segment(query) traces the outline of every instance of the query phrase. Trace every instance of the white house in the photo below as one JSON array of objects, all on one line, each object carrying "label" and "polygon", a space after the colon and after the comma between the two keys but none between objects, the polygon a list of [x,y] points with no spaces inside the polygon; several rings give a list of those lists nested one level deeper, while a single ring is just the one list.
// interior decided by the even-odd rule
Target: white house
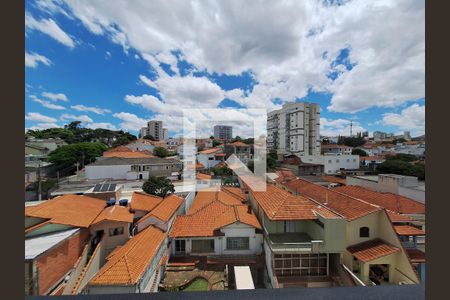
[{"label": "white house", "polygon": [[352,170],[359,169],[359,155],[343,155],[325,154],[327,155],[307,156],[301,156],[302,162],[307,163],[317,164],[324,165],[324,173],[329,174],[335,174],[342,170]]},{"label": "white house", "polygon": [[208,169],[212,168],[221,162],[224,161],[225,153],[219,148],[212,148],[210,149],[209,149],[198,152],[197,157],[197,161],[203,165],[206,169]]},{"label": "white house", "polygon": [[138,140],[131,142],[125,146],[134,151],[146,151],[144,150],[150,151],[152,152],[155,147],[155,142],[149,140],[143,139],[138,139]]},{"label": "white house", "polygon": [[90,164],[85,167],[85,175],[87,179],[114,179],[137,180],[144,180],[149,178],[149,176],[171,176],[173,172],[180,172],[182,169],[182,162],[176,159],[170,158],[160,158],[156,157],[146,158],[134,158],[112,157],[107,157]]}]

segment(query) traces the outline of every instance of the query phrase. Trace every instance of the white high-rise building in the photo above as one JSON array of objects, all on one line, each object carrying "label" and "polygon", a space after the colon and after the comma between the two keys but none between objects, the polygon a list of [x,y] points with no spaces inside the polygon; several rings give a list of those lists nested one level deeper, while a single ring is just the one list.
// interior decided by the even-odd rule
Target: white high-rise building
[{"label": "white high-rise building", "polygon": [[148,135],[150,135],[158,141],[163,139],[163,123],[162,121],[152,120],[147,123],[148,133]]},{"label": "white high-rise building", "polygon": [[267,128],[268,133],[267,138],[267,150],[276,150],[280,154],[288,154],[290,153],[302,156],[305,155],[320,155],[321,151],[320,140],[320,105],[315,103],[300,102],[284,104],[282,108],[268,113]]}]

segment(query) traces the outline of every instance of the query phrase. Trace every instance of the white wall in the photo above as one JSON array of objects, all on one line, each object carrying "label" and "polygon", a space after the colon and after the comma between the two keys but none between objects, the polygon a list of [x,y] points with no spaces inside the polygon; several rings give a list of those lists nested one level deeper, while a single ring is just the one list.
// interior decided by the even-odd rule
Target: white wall
[{"label": "white wall", "polygon": [[314,156],[307,155],[303,156],[298,156],[303,160],[301,161],[305,163],[324,164],[324,172],[327,174],[336,174],[341,168],[346,169],[359,169],[359,155],[318,155]]},{"label": "white wall", "polygon": [[152,152],[155,147],[154,145],[149,144],[145,143],[145,144],[139,141],[138,141],[127,145],[125,146],[134,151],[146,151],[144,150],[150,151]]},{"label": "white wall", "polygon": [[127,179],[127,172],[131,171],[131,165],[116,165],[112,166],[92,165],[87,165],[85,168],[85,175],[87,179],[108,179],[106,178],[115,179]]},{"label": "white wall", "polygon": [[185,204],[184,208],[185,208],[183,213],[181,214],[186,214],[191,206],[194,198],[195,198],[195,191],[190,191],[186,197],[185,198]]},{"label": "white wall", "polygon": [[[90,231],[92,235],[95,235],[97,230],[104,230],[104,234],[102,238],[103,246],[105,250],[106,255],[118,246],[125,244],[128,240],[130,235],[129,232],[129,223],[112,221],[103,221],[90,227]],[[124,227],[124,234],[109,237],[109,229],[117,227]]]},{"label": "white wall", "polygon": [[220,161],[218,160],[210,160],[207,158],[212,157],[214,158],[214,154],[198,154],[197,156],[197,160],[203,165],[208,169],[213,167],[220,163]]}]

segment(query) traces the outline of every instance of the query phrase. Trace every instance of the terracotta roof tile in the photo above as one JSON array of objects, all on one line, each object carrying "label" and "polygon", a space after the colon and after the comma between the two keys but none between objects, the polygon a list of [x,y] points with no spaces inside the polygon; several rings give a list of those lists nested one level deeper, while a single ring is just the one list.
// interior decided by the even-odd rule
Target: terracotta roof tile
[{"label": "terracotta roof tile", "polygon": [[325,215],[329,216],[338,217],[337,215],[311,200],[301,196],[296,196],[286,191],[271,184],[267,184],[266,191],[255,191],[249,190],[255,200],[261,207],[270,220],[310,220],[317,219],[317,212],[326,217]]},{"label": "terracotta roof tile", "polygon": [[292,191],[321,203],[328,208],[349,220],[350,221],[359,218],[377,211],[381,210],[382,208],[360,200],[342,193],[338,192],[338,188],[329,189],[327,188],[302,179],[294,179],[283,184]]},{"label": "terracotta roof tile", "polygon": [[74,226],[81,227],[89,227],[91,224],[103,210],[105,207],[105,201],[95,198],[82,195],[72,195],[71,194],[57,197],[34,206],[25,207],[25,216],[47,219],[52,223]]},{"label": "terracotta roof tile", "polygon": [[210,175],[204,174],[202,173],[198,173],[196,176],[197,179],[200,180],[209,180],[213,177]]},{"label": "terracotta roof tile", "polygon": [[348,195],[365,201],[385,208],[392,211],[402,214],[425,214],[425,205],[413,200],[406,197],[390,193],[372,191],[358,186],[341,186],[343,187],[338,187],[334,190],[344,193]]},{"label": "terracotta roof tile", "polygon": [[227,144],[230,145],[242,147],[251,147],[251,145],[244,143],[240,141],[237,141]]},{"label": "terracotta roof tile", "polygon": [[347,247],[347,250],[355,257],[359,260],[365,262],[369,262],[378,258],[395,253],[400,251],[400,248],[391,245],[381,239],[378,238]]},{"label": "terracotta roof tile", "polygon": [[170,219],[182,204],[184,201],[184,199],[180,197],[173,194],[172,194],[164,198],[164,199],[156,208],[152,210],[149,214],[156,217],[162,221],[166,222],[170,220]]},{"label": "terracotta roof tile", "polygon": [[176,218],[169,236],[173,238],[182,237],[201,237],[214,236],[217,234],[217,230],[223,227],[234,223],[238,221],[261,230],[261,226],[252,211],[248,212],[248,207],[245,205],[227,205],[220,201],[213,201],[194,213],[186,215],[180,215]]},{"label": "terracotta roof tile", "polygon": [[135,285],[142,276],[148,266],[152,261],[162,244],[165,238],[165,234],[160,230],[154,226],[150,226],[135,236],[129,239],[129,241],[115,251],[108,257],[108,261],[98,272],[89,283],[89,285]]},{"label": "terracotta roof tile", "polygon": [[197,152],[200,154],[212,154],[220,151],[221,152],[222,150],[218,148],[209,148],[211,149],[206,149],[202,151]]},{"label": "terracotta roof tile", "polygon": [[131,223],[133,220],[133,214],[128,211],[130,210],[126,207],[117,205],[113,205],[106,208],[102,211],[92,223],[92,225],[99,223],[103,221],[113,221]]},{"label": "terracotta roof tile", "polygon": [[412,226],[406,225],[398,225],[393,227],[398,235],[415,236],[421,236],[425,235],[425,231],[422,230]]},{"label": "terracotta roof tile", "polygon": [[104,152],[105,155],[105,153],[120,152],[129,152],[133,151],[129,148],[125,146],[121,145]]},{"label": "terracotta roof tile", "polygon": [[133,192],[130,204],[130,208],[134,210],[140,210],[148,212],[152,210],[159,204],[164,200],[160,197],[140,192]]},{"label": "terracotta roof tile", "polygon": [[425,262],[426,256],[425,258],[425,253],[418,249],[414,248],[409,248],[405,249],[407,254],[409,258],[412,263],[421,263]]},{"label": "terracotta roof tile", "polygon": [[391,222],[395,223],[404,222],[412,221],[412,218],[411,218],[407,216],[403,215],[387,210],[386,210],[389,217],[391,221]]},{"label": "terracotta roof tile", "polygon": [[156,157],[146,151],[127,151],[125,152],[105,152],[103,153],[103,157],[110,157],[129,158],[149,158]]},{"label": "terracotta roof tile", "polygon": [[220,201],[225,204],[230,205],[241,205],[245,198],[240,195],[237,191],[231,188],[225,187],[221,187],[221,191],[199,191],[195,197],[188,211],[188,214],[191,214],[195,212],[204,207],[212,202],[216,201]]}]

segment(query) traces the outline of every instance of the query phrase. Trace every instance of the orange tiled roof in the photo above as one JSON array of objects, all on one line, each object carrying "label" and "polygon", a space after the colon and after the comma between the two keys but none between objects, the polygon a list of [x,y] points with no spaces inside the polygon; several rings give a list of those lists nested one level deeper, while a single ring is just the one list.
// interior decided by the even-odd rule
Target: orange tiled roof
[{"label": "orange tiled roof", "polygon": [[404,250],[406,250],[407,254],[410,259],[412,263],[421,263],[425,262],[425,253],[418,249],[414,248],[408,248]]},{"label": "orange tiled roof", "polygon": [[211,154],[215,153],[219,151],[221,151],[221,149],[214,147],[216,148],[212,148],[197,152],[200,154]]},{"label": "orange tiled roof", "polygon": [[326,205],[326,207],[346,218],[347,220],[351,221],[377,211],[381,210],[381,208],[375,205],[370,204],[345,194],[338,192],[341,187],[330,189],[327,188],[302,179],[294,179],[283,184],[292,191],[297,192],[301,195],[305,196]]},{"label": "orange tiled roof", "polygon": [[364,242],[354,245],[347,247],[347,250],[355,257],[359,260],[365,262],[369,262],[378,258],[395,253],[400,251],[400,249],[387,243],[383,240],[378,238]]},{"label": "orange tiled roof", "polygon": [[211,175],[204,174],[202,173],[198,173],[196,176],[197,179],[200,180],[210,180],[212,178]]},{"label": "orange tiled roof", "polygon": [[47,219],[52,223],[74,226],[81,227],[89,227],[91,224],[103,210],[105,206],[105,201],[95,198],[82,195],[74,195],[71,194],[67,195],[63,195],[34,206],[29,206],[25,208],[25,216]]},{"label": "orange tiled roof", "polygon": [[267,187],[266,191],[257,192],[250,190],[250,192],[261,207],[270,220],[312,220],[317,219],[317,212],[325,217],[338,217],[337,215],[327,209],[322,207],[316,203],[302,196],[296,196],[286,191],[271,184],[267,184]]},{"label": "orange tiled roof", "polygon": [[121,222],[132,223],[133,219],[133,214],[128,211],[130,210],[126,207],[117,205],[113,205],[106,208],[102,211],[92,223],[92,225],[99,223],[103,221],[114,221]]},{"label": "orange tiled roof", "polygon": [[180,206],[184,201],[184,199],[180,197],[173,194],[172,194],[164,198],[164,199],[159,205],[148,214],[142,218],[142,219],[150,217],[147,215],[151,215],[154,216],[162,221],[166,222],[170,220],[170,219],[178,209]]},{"label": "orange tiled roof", "polygon": [[133,192],[130,204],[130,208],[133,210],[139,210],[146,211],[148,212],[152,210],[159,204],[164,200],[160,197],[148,194],[141,192]]},{"label": "orange tiled roof", "polygon": [[186,215],[180,215],[176,218],[169,235],[171,238],[184,237],[201,237],[214,236],[217,234],[217,230],[223,227],[234,223],[238,221],[261,230],[261,226],[252,211],[248,212],[248,207],[245,205],[227,205],[220,201],[212,201],[212,202],[193,213]]},{"label": "orange tiled roof", "polygon": [[384,160],[386,159],[382,156],[360,156],[360,161],[379,161]]},{"label": "orange tiled roof", "polygon": [[376,205],[378,205],[392,211],[402,214],[425,214],[425,205],[413,200],[406,197],[390,193],[372,191],[358,186],[342,186],[335,189],[340,192]]},{"label": "orange tiled roof", "polygon": [[412,226],[406,225],[398,225],[393,227],[398,235],[415,236],[421,236],[425,235],[425,231],[422,230]]},{"label": "orange tiled roof", "polygon": [[204,169],[205,168],[203,164],[197,162],[196,165],[196,169]]},{"label": "orange tiled roof", "polygon": [[242,147],[250,147],[251,145],[244,143],[240,141],[236,141],[229,144],[230,145]]},{"label": "orange tiled roof", "polygon": [[334,176],[320,176],[321,179],[326,181],[329,182],[334,183],[338,183],[344,185],[346,185],[346,180],[347,179]]},{"label": "orange tiled roof", "polygon": [[104,152],[105,155],[105,153],[118,152],[129,152],[133,151],[129,148],[125,146],[121,145]]},{"label": "orange tiled roof", "polygon": [[150,226],[139,233],[122,246],[116,250],[108,257],[108,261],[98,272],[89,283],[89,285],[135,285],[143,275],[147,267],[152,261],[162,244],[165,238],[165,234],[160,230],[154,226]]},{"label": "orange tiled roof", "polygon": [[404,215],[398,214],[398,213],[387,210],[386,209],[388,216],[389,217],[392,223],[405,222],[412,221],[412,218],[409,217]]},{"label": "orange tiled roof", "polygon": [[194,213],[214,201],[219,201],[227,205],[241,205],[244,200],[239,193],[235,190],[230,190],[230,188],[221,187],[221,191],[198,191],[189,209],[188,214]]}]

